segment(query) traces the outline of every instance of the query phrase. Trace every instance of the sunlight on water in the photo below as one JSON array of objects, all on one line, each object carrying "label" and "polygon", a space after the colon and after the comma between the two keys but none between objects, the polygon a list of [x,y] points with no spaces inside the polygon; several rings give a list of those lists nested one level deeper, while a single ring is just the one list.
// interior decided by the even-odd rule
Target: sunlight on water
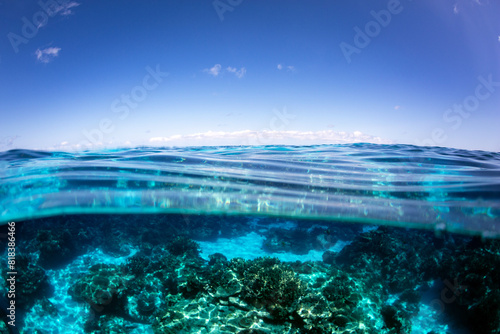
[{"label": "sunlight on water", "polygon": [[175,149],[144,148],[87,152],[81,154],[14,150],[0,154],[0,163],[5,167],[0,170],[0,218],[2,222],[69,213],[215,213],[275,216],[371,223],[442,230],[495,237],[499,235],[500,209],[500,155],[496,153],[438,148],[425,148],[403,145],[352,144],[347,145],[300,147],[295,146],[235,147],[215,147]]},{"label": "sunlight on water", "polygon": [[[0,153],[0,236],[15,235],[15,247],[16,295],[20,334],[49,330],[53,333],[242,333],[305,333],[310,329],[327,333],[487,333],[498,326],[498,262],[500,210],[500,155],[495,153],[397,145],[354,144],[350,145],[299,147],[215,147],[176,149],[143,148],[76,153],[17,150]],[[12,273],[1,271],[0,288],[7,292]],[[0,312],[8,313],[6,296],[0,294]],[[4,243],[4,258],[13,251]]]}]

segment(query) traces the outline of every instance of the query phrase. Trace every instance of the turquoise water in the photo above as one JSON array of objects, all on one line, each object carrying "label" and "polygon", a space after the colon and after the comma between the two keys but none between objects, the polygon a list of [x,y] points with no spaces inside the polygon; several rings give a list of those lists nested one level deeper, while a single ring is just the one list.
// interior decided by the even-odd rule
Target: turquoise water
[{"label": "turquoise water", "polygon": [[[0,235],[1,255],[0,333],[150,333],[154,334],[187,333],[398,333],[431,334],[500,333],[500,157],[498,153],[400,145],[354,144],[300,147],[292,146],[171,148],[138,148],[77,153],[16,150],[0,153]],[[8,240],[15,225],[15,268],[8,269]],[[15,270],[16,298],[9,297],[10,271]],[[16,326],[10,324],[8,305],[14,299]]]},{"label": "turquoise water", "polygon": [[68,213],[212,213],[266,215],[312,219],[323,219],[422,228],[495,237],[500,236],[500,153],[458,150],[445,148],[426,148],[404,145],[351,144],[334,146],[292,147],[275,146],[168,149],[144,148],[87,152],[81,154],[16,150],[0,153],[0,221],[21,220]]}]

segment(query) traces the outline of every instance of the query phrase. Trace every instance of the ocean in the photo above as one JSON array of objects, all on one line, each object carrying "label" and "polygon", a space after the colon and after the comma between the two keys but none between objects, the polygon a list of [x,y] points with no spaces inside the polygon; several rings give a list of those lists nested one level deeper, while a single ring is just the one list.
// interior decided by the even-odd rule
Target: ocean
[{"label": "ocean", "polygon": [[80,152],[51,152],[27,150],[0,151],[0,176],[1,312],[0,333],[410,333],[423,334],[500,333],[500,153],[405,145],[350,144],[346,145],[165,148],[144,147]]}]

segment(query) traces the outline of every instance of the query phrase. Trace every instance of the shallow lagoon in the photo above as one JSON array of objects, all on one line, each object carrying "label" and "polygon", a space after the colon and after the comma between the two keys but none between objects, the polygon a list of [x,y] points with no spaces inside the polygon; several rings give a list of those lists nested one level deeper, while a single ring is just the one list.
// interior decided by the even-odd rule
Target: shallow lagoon
[{"label": "shallow lagoon", "polygon": [[481,241],[479,237],[445,234],[436,236],[435,232],[380,226],[263,217],[204,215],[68,215],[16,223],[17,245],[17,324],[24,333],[251,333],[307,333],[493,333],[499,321],[498,285],[500,243],[496,240]]},{"label": "shallow lagoon", "polygon": [[[145,148],[81,153],[13,151],[1,153],[0,205],[4,254],[2,261],[4,291],[8,292],[7,273],[9,222],[15,222],[16,328],[23,333],[449,333],[496,333],[500,327],[500,245],[498,240],[500,160],[497,153],[394,145],[357,144],[313,147],[290,147],[166,149]],[[7,293],[2,298],[2,309],[12,300]],[[2,322],[4,332],[14,328]]]}]

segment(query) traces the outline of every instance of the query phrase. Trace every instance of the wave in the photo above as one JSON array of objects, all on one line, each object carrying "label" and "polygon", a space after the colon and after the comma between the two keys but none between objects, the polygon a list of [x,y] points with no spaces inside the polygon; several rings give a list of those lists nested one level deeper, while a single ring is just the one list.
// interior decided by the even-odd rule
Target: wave
[{"label": "wave", "polygon": [[15,150],[0,153],[0,223],[66,214],[125,213],[180,213],[260,215],[390,225],[495,237],[500,236],[500,153],[405,145],[348,144],[346,145],[165,148],[153,148],[145,147],[76,153]]}]

